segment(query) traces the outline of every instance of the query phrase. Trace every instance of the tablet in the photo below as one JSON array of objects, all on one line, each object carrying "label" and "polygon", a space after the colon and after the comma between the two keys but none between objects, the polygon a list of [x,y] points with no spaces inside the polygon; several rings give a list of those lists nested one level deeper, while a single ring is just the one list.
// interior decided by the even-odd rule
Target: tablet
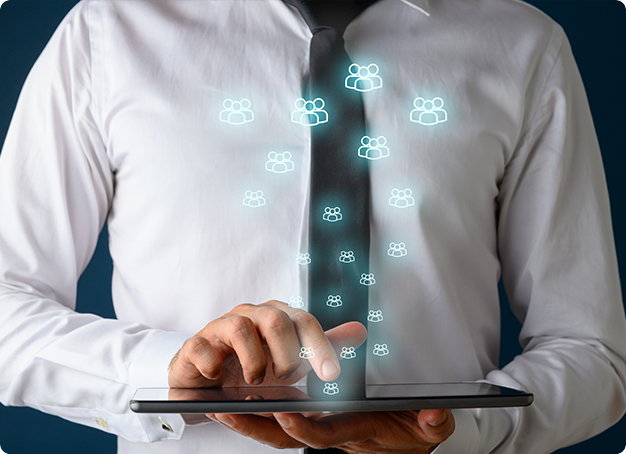
[{"label": "tablet", "polygon": [[362,386],[337,385],[333,383],[325,383],[323,389],[308,390],[306,386],[252,386],[193,389],[143,388],[138,389],[130,402],[131,410],[138,413],[292,413],[321,412],[390,411],[434,409],[474,408],[528,406],[533,402],[533,394],[489,384],[472,382],[457,383],[369,385]]}]

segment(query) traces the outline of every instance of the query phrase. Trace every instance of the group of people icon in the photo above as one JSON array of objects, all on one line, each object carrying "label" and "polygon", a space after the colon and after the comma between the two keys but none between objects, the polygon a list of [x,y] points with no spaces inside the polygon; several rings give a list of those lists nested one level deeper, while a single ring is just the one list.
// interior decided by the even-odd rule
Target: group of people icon
[{"label": "group of people icon", "polygon": [[234,125],[239,125],[254,121],[254,113],[250,110],[251,104],[250,100],[245,98],[240,101],[234,101],[228,98],[223,101],[223,109],[220,113],[220,121]]},{"label": "group of people icon", "polygon": [[301,347],[300,354],[299,352],[299,357],[303,359],[310,359],[316,356],[315,355],[315,354],[312,347]]},{"label": "group of people icon", "polygon": [[307,251],[307,253],[298,253],[296,260],[296,263],[300,265],[307,265],[311,263],[311,260],[310,255]]},{"label": "group of people icon", "polygon": [[339,393],[338,383],[325,383],[324,386],[323,392],[328,395],[334,395]]},{"label": "group of people icon", "polygon": [[294,169],[294,164],[291,159],[292,157],[291,153],[287,151],[282,153],[278,153],[271,151],[268,155],[268,161],[266,162],[265,169],[272,172],[277,173],[283,173],[295,170]]},{"label": "group of people icon", "polygon": [[352,359],[356,357],[355,347],[342,347],[341,354],[340,352],[340,357],[343,359]]},{"label": "group of people icon", "polygon": [[377,356],[385,356],[389,354],[389,350],[387,344],[375,344],[373,351],[373,354]]},{"label": "group of people icon", "polygon": [[372,138],[366,135],[361,140],[362,145],[358,150],[358,155],[369,160],[377,160],[389,156],[389,149],[386,145],[387,140],[384,136],[380,136],[376,138]]},{"label": "group of people icon", "polygon": [[341,208],[337,207],[326,207],[324,211],[323,218],[324,221],[331,222],[336,222],[342,220]]},{"label": "group of people icon", "polygon": [[422,125],[431,126],[447,121],[447,112],[443,109],[444,103],[443,98],[437,97],[431,100],[427,100],[421,97],[417,97],[414,101],[415,109],[411,111],[410,118],[411,121]]},{"label": "group of people icon", "polygon": [[351,263],[355,261],[354,252],[352,251],[341,251],[339,259],[342,263]]},{"label": "group of people icon", "polygon": [[408,189],[401,190],[394,188],[391,192],[391,197],[389,200],[389,205],[399,208],[406,208],[414,205],[415,201],[412,195],[412,190],[407,188]]},{"label": "group of people icon", "polygon": [[304,302],[302,297],[301,296],[293,297],[294,296],[290,297],[288,305],[293,308],[300,308],[304,307]]},{"label": "group of people icon", "polygon": [[325,102],[322,98],[317,98],[313,100],[306,100],[303,98],[298,98],[295,102],[296,109],[291,113],[291,121],[303,125],[314,126],[328,122],[328,113],[324,110]]},{"label": "group of people icon", "polygon": [[369,310],[367,321],[375,323],[380,322],[383,320],[382,310]]},{"label": "group of people icon", "polygon": [[368,286],[370,286],[376,283],[376,281],[373,273],[362,273],[361,276],[360,280],[360,284]]},{"label": "group of people icon", "polygon": [[345,80],[345,88],[352,89],[361,92],[365,92],[381,88],[383,84],[382,78],[378,75],[379,67],[373,63],[367,66],[361,66],[355,63],[354,63],[348,67],[349,74]]},{"label": "group of people icon", "polygon": [[391,242],[389,246],[388,253],[389,256],[398,258],[406,256],[408,252],[407,252],[405,244],[405,243],[402,242],[398,243]]},{"label": "group of people icon", "polygon": [[343,303],[340,295],[329,295],[326,302],[327,306],[335,308],[342,306]]},{"label": "group of people icon", "polygon": [[264,192],[260,190],[258,191],[251,191],[249,190],[245,192],[245,196],[243,202],[244,206],[252,207],[254,208],[264,206],[266,202],[265,198],[263,196]]}]

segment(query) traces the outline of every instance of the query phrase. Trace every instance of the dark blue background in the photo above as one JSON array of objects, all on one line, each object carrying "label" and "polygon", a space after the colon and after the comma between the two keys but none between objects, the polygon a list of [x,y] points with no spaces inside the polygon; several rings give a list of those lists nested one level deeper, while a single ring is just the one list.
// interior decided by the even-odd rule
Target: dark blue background
[{"label": "dark blue background", "polygon": [[[570,40],[586,86],[602,151],[612,205],[612,213],[622,286],[626,288],[626,212],[624,198],[626,194],[626,150],[623,137],[626,127],[626,9],[616,0],[564,0],[542,1],[528,1],[547,13],[563,26]],[[1,147],[23,82],[29,70],[60,21],[77,0],[9,0],[0,9],[0,129]],[[9,454],[37,453],[54,454],[82,453],[99,454],[114,453],[116,449],[116,438],[98,430],[84,427],[26,408],[7,408],[0,405],[0,447]],[[112,272],[105,229],[102,233],[94,256],[78,285],[78,311],[91,312],[114,319],[110,293],[110,283]],[[613,454],[621,453],[626,443],[626,418],[595,438],[557,452],[562,454],[593,453]],[[500,365],[504,365],[521,352],[517,339],[521,325],[512,314],[506,301],[506,296],[501,290],[502,310],[502,343]]]}]

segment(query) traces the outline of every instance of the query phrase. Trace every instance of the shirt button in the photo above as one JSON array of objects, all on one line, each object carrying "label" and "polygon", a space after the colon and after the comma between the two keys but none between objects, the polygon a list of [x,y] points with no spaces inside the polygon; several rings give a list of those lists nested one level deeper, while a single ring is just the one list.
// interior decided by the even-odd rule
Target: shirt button
[{"label": "shirt button", "polygon": [[100,418],[98,418],[97,417],[96,422],[101,428],[106,429],[108,427],[108,423],[104,420]]},{"label": "shirt button", "polygon": [[165,431],[172,433],[174,432],[174,431],[172,427],[167,421],[160,417],[159,418],[159,419],[161,423],[161,428]]}]

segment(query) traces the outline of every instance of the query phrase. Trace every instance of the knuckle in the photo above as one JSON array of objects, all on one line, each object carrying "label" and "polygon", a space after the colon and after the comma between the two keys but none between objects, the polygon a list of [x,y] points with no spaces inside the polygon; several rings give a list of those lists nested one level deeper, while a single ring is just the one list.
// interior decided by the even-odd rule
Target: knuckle
[{"label": "knuckle", "polygon": [[272,332],[277,332],[282,333],[289,329],[292,325],[292,322],[288,315],[283,311],[278,309],[269,307],[262,308],[262,315],[264,322],[265,326]]},{"label": "knuckle", "polygon": [[186,341],[184,346],[189,356],[196,356],[203,353],[207,350],[207,340],[201,337],[196,336],[191,338]]},{"label": "knuckle", "polygon": [[256,306],[250,303],[242,303],[238,305],[231,311],[232,313],[247,312],[253,308],[257,307]]},{"label": "knuckle", "polygon": [[235,338],[240,337],[244,339],[254,335],[255,331],[256,331],[255,326],[251,319],[247,317],[243,316],[233,316],[228,319],[230,334],[230,338]]},{"label": "knuckle", "polygon": [[292,316],[292,319],[295,324],[302,329],[307,331],[317,329],[322,330],[321,326],[315,317],[309,313],[305,311],[300,311]]}]

